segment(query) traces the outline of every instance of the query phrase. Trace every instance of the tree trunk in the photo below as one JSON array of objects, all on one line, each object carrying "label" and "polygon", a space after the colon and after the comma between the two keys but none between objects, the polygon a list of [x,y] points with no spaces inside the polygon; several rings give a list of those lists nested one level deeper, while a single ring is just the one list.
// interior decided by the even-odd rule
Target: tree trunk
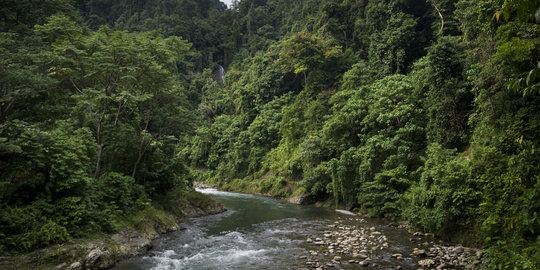
[{"label": "tree trunk", "polygon": [[97,122],[97,125],[96,136],[98,147],[97,160],[95,169],[94,176],[96,179],[100,177],[101,171],[101,167],[102,157],[104,146],[102,142],[101,133],[101,127],[102,121],[104,117],[103,113]]},{"label": "tree trunk", "polygon": [[133,167],[132,173],[131,175],[134,179],[136,174],[136,173],[138,165],[139,165],[146,150],[149,144],[149,143],[144,144],[144,134],[146,133],[149,123],[149,121],[147,121],[145,125],[139,146],[138,153],[138,157]]}]

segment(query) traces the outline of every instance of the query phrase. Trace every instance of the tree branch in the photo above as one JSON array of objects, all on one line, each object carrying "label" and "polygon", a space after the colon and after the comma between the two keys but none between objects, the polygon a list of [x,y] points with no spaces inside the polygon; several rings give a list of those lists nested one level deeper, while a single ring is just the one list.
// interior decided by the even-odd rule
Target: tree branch
[{"label": "tree branch", "polygon": [[442,33],[444,26],[444,18],[438,7],[436,6],[433,0],[430,0],[431,5],[435,8],[441,20],[441,26],[438,34],[440,35]]}]

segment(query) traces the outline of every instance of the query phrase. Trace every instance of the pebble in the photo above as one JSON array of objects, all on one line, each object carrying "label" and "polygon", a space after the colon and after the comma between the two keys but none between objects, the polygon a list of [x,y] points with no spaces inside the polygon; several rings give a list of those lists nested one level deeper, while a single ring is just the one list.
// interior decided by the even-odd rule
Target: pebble
[{"label": "pebble", "polygon": [[[326,226],[331,230],[326,230],[318,235],[313,235],[305,240],[312,245],[314,250],[310,251],[311,259],[304,255],[299,258],[307,260],[306,265],[311,269],[327,269],[337,267],[343,262],[347,262],[350,264],[357,264],[364,267],[368,266],[377,268],[381,267],[385,269],[403,269],[399,266],[390,266],[384,265],[380,266],[369,258],[373,255],[379,257],[381,253],[384,254],[385,250],[389,248],[388,238],[380,230],[376,230],[375,226],[365,228],[365,224],[360,225],[357,219],[350,219],[357,224],[353,225],[344,224],[342,219]],[[474,269],[481,268],[483,252],[477,249],[460,246],[444,246],[440,240],[434,240],[432,234],[416,232],[410,232],[416,237],[408,239],[417,246],[412,250],[412,256],[418,257],[417,265],[425,269],[459,269],[470,268]],[[404,260],[403,254],[399,253],[395,253],[390,256],[397,260]],[[320,263],[318,259],[322,259]]]},{"label": "pebble", "polygon": [[413,253],[414,256],[425,256],[426,254],[425,250],[423,249],[414,248]]},{"label": "pebble", "polygon": [[356,259],[365,259],[369,257],[367,255],[362,253],[358,254],[359,253],[354,253],[352,257]]},{"label": "pebble", "polygon": [[359,265],[362,266],[368,266],[369,264],[370,263],[366,261],[363,261],[359,262]]},{"label": "pebble", "polygon": [[424,267],[430,267],[435,264],[435,261],[432,259],[423,259],[425,260],[421,260],[417,263],[421,266]]},{"label": "pebble", "polygon": [[403,260],[403,255],[399,253],[395,253],[397,254],[392,254],[392,258],[394,258],[398,260]]}]

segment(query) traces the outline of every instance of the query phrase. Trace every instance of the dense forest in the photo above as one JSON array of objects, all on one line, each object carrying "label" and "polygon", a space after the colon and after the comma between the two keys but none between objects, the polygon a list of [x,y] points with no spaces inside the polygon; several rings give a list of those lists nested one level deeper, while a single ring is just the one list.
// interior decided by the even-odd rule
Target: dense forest
[{"label": "dense forest", "polygon": [[533,0],[236,0],[230,9],[217,0],[5,0],[0,10],[0,251],[26,251],[98,233],[113,232],[147,216],[159,216],[167,208],[163,197],[184,196],[196,179],[227,189],[259,193],[281,198],[301,197],[305,202],[350,209],[370,215],[407,221],[412,228],[434,233],[440,237],[485,248],[490,269],[540,269],[540,152],[534,148],[540,145],[540,2]]}]

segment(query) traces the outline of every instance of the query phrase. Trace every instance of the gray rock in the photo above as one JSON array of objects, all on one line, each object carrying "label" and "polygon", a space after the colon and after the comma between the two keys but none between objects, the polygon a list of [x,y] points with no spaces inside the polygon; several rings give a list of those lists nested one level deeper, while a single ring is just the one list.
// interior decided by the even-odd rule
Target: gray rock
[{"label": "gray rock", "polygon": [[95,248],[89,252],[85,259],[85,264],[88,265],[92,265],[96,263],[100,258],[102,256],[106,253],[99,248]]},{"label": "gray rock", "polygon": [[75,262],[73,263],[66,269],[71,270],[78,270],[82,269],[82,266],[80,262]]},{"label": "gray rock", "polygon": [[464,249],[463,247],[459,246],[457,248],[456,246],[453,250],[453,252],[458,253],[456,254],[460,254],[463,253]]},{"label": "gray rock", "polygon": [[368,262],[364,260],[364,261],[359,262],[359,265],[362,266],[368,266],[369,264],[369,262]]},{"label": "gray rock", "polygon": [[438,269],[438,270],[447,268],[447,265],[443,263],[439,265],[435,268],[437,269]]},{"label": "gray rock", "polygon": [[59,265],[54,268],[56,270],[65,269],[67,264],[68,263],[63,263]]},{"label": "gray rock", "polygon": [[365,259],[369,257],[365,254],[359,253],[361,254],[355,253],[354,253],[352,257],[356,259]]},{"label": "gray rock", "polygon": [[297,195],[298,196],[294,196],[288,199],[287,202],[293,204],[301,205],[305,200],[305,196]]}]

